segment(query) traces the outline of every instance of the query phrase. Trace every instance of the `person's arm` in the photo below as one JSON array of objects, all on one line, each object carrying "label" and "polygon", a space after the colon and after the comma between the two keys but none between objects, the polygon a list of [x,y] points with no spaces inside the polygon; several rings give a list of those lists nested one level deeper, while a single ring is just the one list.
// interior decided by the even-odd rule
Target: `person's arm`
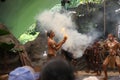
[{"label": "person's arm", "polygon": [[63,40],[61,42],[57,43],[50,43],[50,46],[57,51],[58,50],[60,49],[62,45],[66,42],[67,38],[66,35]]},{"label": "person's arm", "polygon": [[107,50],[108,50],[108,43],[106,41],[104,44],[104,49]]},{"label": "person's arm", "polygon": [[63,40],[56,44],[56,46],[58,46],[65,43],[67,39],[67,36],[65,36]]},{"label": "person's arm", "polygon": [[56,51],[60,49],[62,45],[62,43],[58,45],[57,43],[50,43],[50,47],[55,50],[56,50]]},{"label": "person's arm", "polygon": [[56,43],[56,48],[58,51],[59,47],[60,49],[62,45],[66,42],[67,38],[67,36],[65,36],[64,39],[57,44]]},{"label": "person's arm", "polygon": [[117,54],[118,55],[120,56],[120,43],[118,43],[118,47]]}]

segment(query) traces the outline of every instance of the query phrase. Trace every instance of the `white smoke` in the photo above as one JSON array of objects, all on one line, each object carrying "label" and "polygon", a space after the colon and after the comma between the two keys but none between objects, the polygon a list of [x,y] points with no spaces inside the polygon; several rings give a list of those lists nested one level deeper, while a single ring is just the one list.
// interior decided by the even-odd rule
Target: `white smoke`
[{"label": "white smoke", "polygon": [[85,80],[100,80],[98,78],[94,76],[91,76],[87,78],[82,79]]},{"label": "white smoke", "polygon": [[[73,22],[71,18],[71,14],[69,12],[65,13],[62,13],[62,14],[58,12],[46,11],[42,12],[44,13],[38,15],[37,17],[37,21],[41,24],[39,25],[43,27],[39,27],[43,30],[53,30],[55,33],[57,38],[60,40],[63,38],[64,34],[67,34],[68,36],[68,38],[66,42],[63,46],[64,49],[72,53],[73,53],[74,58],[77,58],[82,56],[84,52],[84,51],[89,44],[93,41],[93,37],[89,35],[90,36],[83,34],[82,34],[77,31],[75,23]],[[65,29],[63,34],[62,30],[63,28]]]}]

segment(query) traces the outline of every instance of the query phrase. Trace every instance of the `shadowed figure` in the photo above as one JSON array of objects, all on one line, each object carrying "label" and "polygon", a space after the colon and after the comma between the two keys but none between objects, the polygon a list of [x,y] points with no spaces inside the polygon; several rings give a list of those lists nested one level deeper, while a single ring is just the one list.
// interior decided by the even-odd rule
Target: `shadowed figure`
[{"label": "shadowed figure", "polygon": [[74,72],[72,67],[68,62],[63,59],[57,58],[59,59],[53,59],[48,62],[43,68],[41,72],[40,80],[74,80],[75,76],[74,78]]}]

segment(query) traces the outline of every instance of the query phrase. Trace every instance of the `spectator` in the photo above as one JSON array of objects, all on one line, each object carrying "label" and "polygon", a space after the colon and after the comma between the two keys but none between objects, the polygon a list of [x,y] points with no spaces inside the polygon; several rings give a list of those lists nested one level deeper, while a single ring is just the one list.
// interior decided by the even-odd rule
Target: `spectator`
[{"label": "spectator", "polygon": [[40,80],[74,80],[74,72],[71,65],[66,61],[62,59],[53,59],[51,60],[47,63],[46,64],[43,68],[41,72],[41,75]]},{"label": "spectator", "polygon": [[8,79],[9,80],[35,80],[39,79],[39,74],[37,73],[34,72],[36,71],[32,70],[34,69],[28,66],[22,66],[24,67],[19,67],[14,70],[10,72]]}]

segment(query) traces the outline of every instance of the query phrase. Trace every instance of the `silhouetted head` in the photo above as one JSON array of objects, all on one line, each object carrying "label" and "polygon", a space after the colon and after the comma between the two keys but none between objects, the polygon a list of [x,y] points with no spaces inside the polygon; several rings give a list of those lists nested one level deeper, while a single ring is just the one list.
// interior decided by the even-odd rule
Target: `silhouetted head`
[{"label": "silhouetted head", "polygon": [[74,80],[74,73],[71,65],[66,61],[62,59],[54,59],[50,61],[43,67],[43,68],[41,72],[41,78],[40,76],[41,80]]}]

